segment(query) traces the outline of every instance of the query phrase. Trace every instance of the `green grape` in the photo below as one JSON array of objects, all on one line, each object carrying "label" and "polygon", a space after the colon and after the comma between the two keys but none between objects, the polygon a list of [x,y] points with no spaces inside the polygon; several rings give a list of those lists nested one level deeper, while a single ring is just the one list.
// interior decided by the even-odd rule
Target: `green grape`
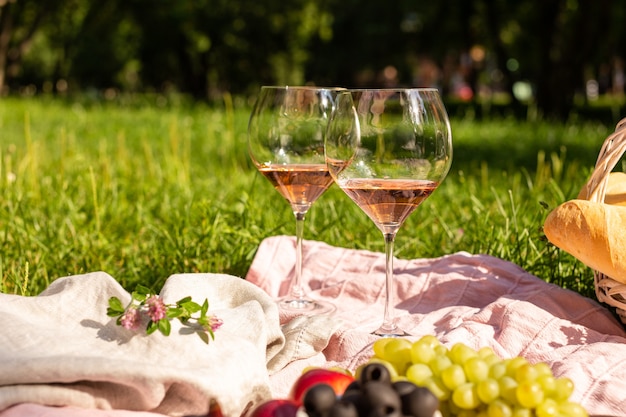
[{"label": "green grape", "polygon": [[533,413],[532,409],[521,407],[514,407],[512,410],[512,417],[533,417]]},{"label": "green grape", "polygon": [[372,347],[374,352],[375,356],[381,359],[385,359],[385,346],[394,339],[392,338],[378,338],[374,343]]},{"label": "green grape", "polygon": [[426,364],[433,360],[436,356],[435,346],[431,345],[433,344],[423,338],[418,341],[412,344],[411,349],[411,361],[414,363],[422,363]]},{"label": "green grape", "polygon": [[535,380],[539,376],[539,372],[537,368],[533,365],[529,363],[525,363],[518,367],[515,371],[515,378],[518,382],[531,381]]},{"label": "green grape", "polygon": [[501,397],[513,405],[517,400],[516,395],[516,391],[518,384],[514,379],[509,376],[505,375],[498,380],[500,391]]},{"label": "green grape", "polygon": [[528,362],[525,358],[521,357],[515,357],[504,361],[506,362],[507,370],[507,374],[508,376],[515,377],[517,369],[523,365],[528,364]]},{"label": "green grape", "polygon": [[432,335],[424,335],[415,343],[423,343],[427,344],[433,348],[434,348],[441,345],[440,341],[434,336]]},{"label": "green grape", "polygon": [[457,417],[459,413],[461,413],[463,410],[455,404],[455,403],[451,398],[448,402],[447,400],[446,403],[449,407],[447,409],[449,413],[450,416]]},{"label": "green grape", "polygon": [[411,362],[411,354],[412,344],[408,340],[400,338],[392,338],[389,342],[385,343],[383,347],[383,358],[393,363],[407,363]]},{"label": "green grape", "polygon": [[553,376],[552,370],[548,364],[544,362],[540,362],[533,365],[535,369],[538,373],[538,377],[545,376]]},{"label": "green grape", "polygon": [[479,357],[474,357],[468,359],[463,366],[468,381],[473,382],[479,382],[484,380],[488,378],[490,369],[488,364],[484,360]]},{"label": "green grape", "polygon": [[574,390],[574,383],[567,377],[556,378],[548,364],[543,362],[532,364],[522,357],[503,359],[497,356],[491,348],[487,347],[476,350],[463,343],[456,343],[449,348],[439,342],[435,336],[427,335],[414,342],[403,339],[385,338],[377,340],[373,345],[374,356],[369,361],[383,364],[389,369],[393,381],[405,380],[427,388],[439,399],[440,411],[444,417],[588,417],[586,411],[579,403],[568,401]]},{"label": "green grape", "polygon": [[484,361],[490,367],[497,363],[501,363],[502,361],[502,359],[498,356],[495,354],[491,355],[484,356],[484,357],[479,355]]},{"label": "green grape", "polygon": [[519,383],[516,389],[516,396],[518,403],[522,406],[526,408],[534,408],[543,402],[544,398],[544,394],[543,390],[541,386],[538,382],[532,381],[523,381]]},{"label": "green grape", "polygon": [[449,352],[448,348],[445,346],[440,344],[434,347],[436,355],[443,356],[447,356]]},{"label": "green grape", "polygon": [[504,376],[506,375],[506,362],[502,361],[501,361],[491,365],[489,371],[489,377],[498,380]]},{"label": "green grape", "polygon": [[477,352],[479,357],[484,359],[491,356],[497,356],[491,347],[485,346],[486,347],[481,347]]},{"label": "green grape", "polygon": [[471,383],[465,383],[460,385],[453,391],[452,396],[452,400],[455,405],[462,409],[467,410],[472,410],[476,408],[480,405],[480,400],[476,392],[475,384]]},{"label": "green grape", "polygon": [[478,356],[478,353],[472,348],[464,344],[459,342],[454,344],[449,351],[449,356],[453,363],[462,365],[470,358]]},{"label": "green grape", "polygon": [[574,417],[588,417],[588,414],[584,408],[580,404],[568,401],[564,401],[558,405],[558,408],[561,416]]},{"label": "green grape", "polygon": [[472,410],[461,410],[454,416],[457,417],[467,416],[470,417],[488,417],[486,406]]},{"label": "green grape", "polygon": [[487,378],[477,384],[477,392],[478,396],[483,403],[488,404],[500,397],[500,389],[499,384],[497,380],[491,378]]},{"label": "green grape", "polygon": [[432,371],[435,375],[439,376],[443,370],[452,365],[452,361],[447,356],[443,355],[437,355],[433,360],[428,363]]},{"label": "green grape", "polygon": [[411,363],[411,348],[412,344],[408,340],[400,338],[391,338],[388,342],[379,345],[378,350],[381,354],[376,356],[379,357],[393,365],[398,375],[404,375],[408,367]]},{"label": "green grape", "polygon": [[559,415],[558,403],[554,399],[548,398],[536,407],[535,413],[537,417],[558,417]]},{"label": "green grape", "polygon": [[489,404],[487,409],[488,417],[512,417],[512,409],[510,405],[506,401],[498,399]]},{"label": "green grape", "polygon": [[448,389],[453,390],[459,386],[467,382],[466,375],[463,369],[464,368],[457,364],[453,364],[442,370],[441,374],[441,378],[443,382]]},{"label": "green grape", "polygon": [[553,396],[556,390],[556,378],[555,378],[551,375],[542,375],[537,378],[537,382],[541,385],[546,396],[546,397],[550,397]]},{"label": "green grape", "polygon": [[407,379],[417,385],[422,386],[424,382],[433,376],[431,368],[427,365],[423,363],[414,363],[408,367],[406,371],[406,375]]},{"label": "green grape", "polygon": [[572,394],[574,389],[574,385],[571,379],[562,377],[564,378],[557,378],[555,382],[555,389],[553,397],[558,401],[560,400],[563,401],[568,399]]},{"label": "green grape", "polygon": [[439,377],[433,376],[433,377],[424,382],[424,386],[430,390],[440,401],[445,401],[449,399],[451,392],[445,385]]}]

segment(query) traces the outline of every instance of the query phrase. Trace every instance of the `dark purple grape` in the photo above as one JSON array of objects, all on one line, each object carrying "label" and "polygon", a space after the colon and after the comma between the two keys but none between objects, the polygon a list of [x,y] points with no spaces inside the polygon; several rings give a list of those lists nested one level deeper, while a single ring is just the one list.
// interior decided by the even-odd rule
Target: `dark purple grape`
[{"label": "dark purple grape", "polygon": [[309,417],[326,417],[337,400],[334,389],[329,384],[321,383],[313,386],[307,390],[303,398],[303,406]]},{"label": "dark purple grape", "polygon": [[341,395],[345,395],[350,393],[354,391],[355,392],[360,392],[360,388],[361,389],[359,381],[355,380],[348,385],[344,391],[345,392]]},{"label": "dark purple grape", "polygon": [[328,417],[359,417],[359,415],[356,406],[351,402],[341,399],[340,399],[331,408],[328,413]]},{"label": "dark purple grape", "polygon": [[399,381],[394,383],[394,387],[400,398],[401,402],[402,412],[405,416],[420,417],[432,417],[435,412],[439,407],[439,400],[430,390],[424,387],[420,387],[406,381]]},{"label": "dark purple grape", "polygon": [[363,393],[359,390],[352,389],[352,390],[346,392],[341,398],[341,402],[351,403],[354,407],[359,417],[366,417],[368,414],[368,410],[369,404]]},{"label": "dark purple grape", "polygon": [[359,381],[362,388],[369,382],[374,381],[388,384],[389,386],[391,383],[391,375],[387,367],[381,364],[377,363],[369,363],[363,367],[361,371]]},{"label": "dark purple grape", "polygon": [[362,387],[362,393],[368,406],[368,417],[402,417],[402,410],[401,401],[399,396],[389,383],[372,380]]},{"label": "dark purple grape", "polygon": [[411,382],[406,380],[398,380],[400,381],[393,382],[392,386],[401,398],[405,395],[410,393],[412,391],[417,387],[414,383]]}]

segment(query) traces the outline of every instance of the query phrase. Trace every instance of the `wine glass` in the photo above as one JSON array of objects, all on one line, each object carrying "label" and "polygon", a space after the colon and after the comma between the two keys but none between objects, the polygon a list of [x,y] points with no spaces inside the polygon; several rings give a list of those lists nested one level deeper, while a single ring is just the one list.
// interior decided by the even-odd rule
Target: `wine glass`
[{"label": "wine glass", "polygon": [[250,117],[248,129],[248,145],[251,158],[259,172],[265,176],[290,205],[296,220],[296,252],[295,273],[287,295],[278,300],[279,307],[284,311],[300,313],[306,315],[331,313],[336,307],[331,303],[311,299],[307,294],[302,282],[302,244],[305,216],[313,204],[329,187],[333,182],[325,162],[324,151],[324,135],[338,89],[332,88],[277,86],[263,86],[258,96]]},{"label": "wine glass", "polygon": [[447,113],[437,89],[394,89],[368,89],[348,90],[338,93],[335,110],[329,123],[325,143],[326,161],[332,177],[338,185],[371,219],[384,236],[386,260],[386,294],[383,323],[373,334],[389,337],[408,336],[397,324],[392,311],[394,306],[393,249],[396,234],[407,218],[423,201],[433,193],[448,173],[452,159],[452,143],[451,130]]}]

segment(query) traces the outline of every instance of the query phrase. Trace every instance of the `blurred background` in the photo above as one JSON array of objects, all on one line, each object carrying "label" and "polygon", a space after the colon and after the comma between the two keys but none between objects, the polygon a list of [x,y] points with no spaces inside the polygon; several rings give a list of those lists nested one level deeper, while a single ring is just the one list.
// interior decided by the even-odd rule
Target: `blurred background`
[{"label": "blurred background", "polygon": [[523,117],[533,116],[566,119],[575,113],[612,119],[622,111],[624,91],[624,59],[626,52],[626,1],[597,0],[452,0],[430,1],[408,0],[373,1],[341,0],[0,0],[0,91],[2,95],[90,95],[110,101],[132,93],[155,94],[165,98],[173,94],[205,101],[223,100],[224,93],[245,101],[263,84],[299,84],[338,85],[348,87],[433,86],[442,90],[451,113],[472,111],[479,115],[504,110]]}]

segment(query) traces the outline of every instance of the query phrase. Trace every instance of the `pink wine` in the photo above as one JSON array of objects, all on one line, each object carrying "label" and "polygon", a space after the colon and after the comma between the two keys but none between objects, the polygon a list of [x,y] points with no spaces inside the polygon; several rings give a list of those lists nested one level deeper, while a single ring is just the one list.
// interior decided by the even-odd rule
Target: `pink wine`
[{"label": "pink wine", "polygon": [[292,164],[290,165],[266,166],[259,167],[259,170],[289,202],[290,204],[303,205],[312,205],[329,187],[334,182],[325,164]]},{"label": "pink wine", "polygon": [[403,179],[349,179],[340,183],[341,187],[346,193],[379,227],[383,225],[401,225],[406,219],[437,187],[438,183],[432,181]]}]

